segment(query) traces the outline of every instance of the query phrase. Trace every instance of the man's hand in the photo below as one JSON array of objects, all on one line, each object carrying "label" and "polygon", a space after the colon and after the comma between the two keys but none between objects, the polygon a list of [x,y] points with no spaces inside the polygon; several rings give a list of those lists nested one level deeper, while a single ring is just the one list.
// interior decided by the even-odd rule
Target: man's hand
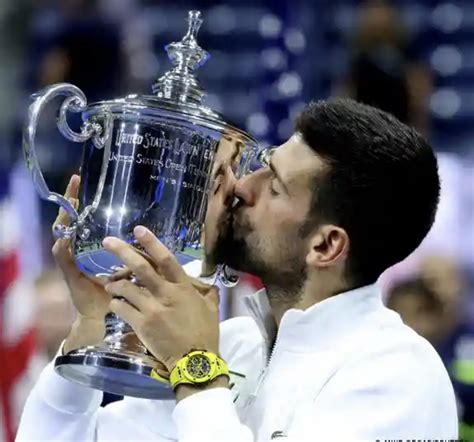
[{"label": "man's hand", "polygon": [[202,276],[209,276],[215,272],[218,264],[222,264],[218,249],[218,244],[221,239],[225,237],[230,227],[231,218],[230,211],[234,197],[234,189],[236,178],[230,166],[223,164],[216,169],[215,176],[213,181],[214,185],[209,194],[207,209],[204,225],[204,248],[205,256],[202,271]]},{"label": "man's hand", "polygon": [[104,247],[119,258],[136,277],[140,285],[124,280],[108,283],[105,288],[109,294],[124,297],[126,301],[115,298],[110,302],[110,309],[129,323],[148,350],[171,371],[178,360],[193,349],[202,349],[218,354],[219,334],[218,293],[217,288],[200,283],[199,285],[187,275],[172,253],[146,228],[139,226],[133,230],[137,239],[149,256],[151,263],[132,247],[119,239],[111,237],[106,238],[103,243]]},{"label": "man's hand", "polygon": [[[77,318],[65,343],[63,350],[65,354],[73,349],[88,345],[93,345],[101,341],[105,332],[105,316],[109,311],[109,304],[112,297],[105,291],[102,281],[87,276],[79,270],[74,260],[70,241],[65,239],[58,239],[55,243],[52,250],[55,260],[62,273],[69,288],[72,300],[77,310]],[[72,175],[64,196],[76,207],[80,178],[76,175]],[[65,211],[61,208],[53,225],[53,229],[58,224],[68,225],[70,221]]]},{"label": "man's hand", "polygon": [[[71,244],[70,240],[64,239],[58,239],[53,246],[52,252],[56,262],[63,274],[70,290],[72,299],[79,315],[88,319],[93,319],[104,321],[105,316],[109,311],[109,305],[111,297],[105,290],[103,286],[105,282],[95,278],[89,277],[80,271],[75,262],[71,248]],[[80,180],[77,175],[73,175],[66,191],[65,195],[77,208],[77,196]],[[69,225],[69,220],[65,211],[61,207],[58,216],[53,225],[53,229],[58,224]]]}]

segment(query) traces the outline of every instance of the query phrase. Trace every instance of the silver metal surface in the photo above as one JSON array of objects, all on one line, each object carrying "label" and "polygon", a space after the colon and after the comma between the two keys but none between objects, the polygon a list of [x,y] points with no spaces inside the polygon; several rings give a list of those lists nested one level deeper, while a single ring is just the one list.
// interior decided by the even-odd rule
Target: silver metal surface
[{"label": "silver metal surface", "polygon": [[[248,170],[260,151],[255,140],[243,131],[227,123],[224,118],[204,105],[204,94],[195,76],[195,70],[207,60],[209,54],[197,45],[196,36],[202,21],[198,11],[190,11],[187,32],[182,41],[166,46],[174,67],[154,84],[155,95],[131,95],[124,98],[87,105],[86,97],[77,87],[65,84],[53,85],[36,95],[30,108],[24,139],[25,156],[40,196],[63,207],[73,222],[68,226],[57,226],[55,234],[72,240],[72,249],[78,266],[84,273],[94,276],[111,275],[123,266],[122,262],[103,248],[102,241],[107,236],[118,237],[139,249],[133,234],[134,226],[141,225],[148,227],[182,262],[203,257],[201,244],[204,221],[223,171],[230,167],[236,175]],[[152,368],[159,369],[161,365],[138,340],[129,325],[111,313],[106,319],[106,336],[100,346],[77,350],[57,359],[55,368],[66,378],[106,391],[140,397],[168,397],[170,391],[154,379],[147,379]],[[66,96],[59,112],[58,128],[65,137],[74,141],[84,143],[78,206],[77,210],[62,196],[49,190],[41,173],[35,152],[35,135],[40,113],[49,102],[59,95]],[[83,124],[78,133],[67,124],[67,112],[81,112]],[[221,270],[220,279],[229,285],[236,284],[236,275]]]},{"label": "silver metal surface", "polygon": [[[63,196],[55,192],[50,191],[41,171],[36,152],[36,133],[40,116],[45,107],[53,100],[61,95],[66,97],[61,107],[58,122],[58,128],[65,137],[73,141],[82,142],[92,138],[97,145],[102,145],[106,142],[98,138],[103,129],[98,122],[89,126],[79,134],[75,132],[69,127],[66,115],[68,111],[75,112],[83,112],[87,107],[87,101],[85,95],[80,89],[73,85],[62,83],[47,87],[42,91],[34,95],[34,100],[29,108],[27,122],[23,134],[23,148],[27,165],[32,175],[36,189],[42,198],[60,205],[67,213],[71,222],[71,226],[57,226],[55,230],[55,236],[65,238],[73,238],[78,223],[82,221],[73,205]],[[105,130],[106,137],[110,138],[110,127]],[[110,116],[108,122],[110,126]]]},{"label": "silver metal surface", "polygon": [[152,370],[156,365],[156,361],[150,360],[144,355],[128,354],[123,351],[97,347],[86,347],[56,358],[55,363],[56,370],[60,375],[69,380],[88,387],[119,395],[151,399],[174,399],[174,393],[169,383],[165,383],[151,377]]},{"label": "silver metal surface", "polygon": [[209,59],[209,54],[197,44],[196,37],[202,23],[199,11],[190,11],[188,18],[188,31],[184,38],[179,42],[175,42],[166,46],[167,53],[171,61],[174,65],[174,68],[161,77],[153,86],[153,91],[159,98],[163,98],[180,103],[190,103],[201,104],[204,93],[197,79],[194,74],[195,69],[200,67]]},{"label": "silver metal surface", "polygon": [[55,98],[62,95],[66,96],[67,98],[78,97],[79,102],[84,98],[79,89],[71,85],[63,84],[59,84],[48,87],[34,96],[34,101],[29,108],[27,122],[23,132],[23,148],[25,155],[27,165],[32,175],[35,186],[38,192],[43,199],[50,201],[59,205],[65,210],[72,222],[76,221],[78,217],[77,212],[70,202],[60,194],[50,191],[45,181],[40,168],[36,152],[35,141],[39,117],[41,113],[48,103]]}]

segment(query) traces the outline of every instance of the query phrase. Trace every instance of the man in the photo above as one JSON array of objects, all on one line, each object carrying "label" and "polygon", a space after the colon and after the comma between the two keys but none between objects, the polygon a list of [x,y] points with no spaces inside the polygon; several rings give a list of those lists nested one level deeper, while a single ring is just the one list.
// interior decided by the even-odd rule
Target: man
[{"label": "man", "polygon": [[[397,314],[384,307],[374,283],[382,271],[412,253],[432,226],[438,201],[439,185],[436,159],[431,149],[417,133],[382,111],[347,100],[309,103],[297,120],[295,134],[275,151],[268,166],[236,181],[226,167],[211,192],[210,210],[214,212],[206,227],[206,272],[220,261],[260,277],[267,289],[247,301],[257,322],[250,318],[235,318],[218,325],[217,290],[197,286],[162,244],[143,226],[135,227],[136,238],[151,257],[147,260],[118,238],[105,238],[104,247],[122,260],[141,282],[141,288],[125,280],[112,280],[103,288],[80,275],[71,260],[64,242],[57,243],[54,251],[71,289],[71,294],[78,311],[78,318],[63,346],[62,352],[101,341],[103,333],[103,317],[110,309],[128,321],[152,354],[173,374],[196,348],[223,358],[222,365],[245,374],[245,381],[231,389],[226,374],[205,383],[176,384],[176,401],[154,401],[129,398],[100,409],[101,393],[71,383],[57,376],[50,365],[43,373],[26,406],[17,440],[152,440],[245,441],[283,438],[300,441],[457,438],[457,421],[453,388],[440,360],[430,344],[404,325]],[[68,194],[75,195],[78,179],[73,179]],[[128,302],[110,298],[119,292]],[[233,195],[239,201],[228,208]]]}]

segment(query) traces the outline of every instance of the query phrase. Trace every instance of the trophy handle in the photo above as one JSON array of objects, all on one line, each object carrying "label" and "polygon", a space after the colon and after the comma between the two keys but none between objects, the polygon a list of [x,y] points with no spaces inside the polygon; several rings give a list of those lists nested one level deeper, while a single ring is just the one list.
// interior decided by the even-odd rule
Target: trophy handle
[{"label": "trophy handle", "polygon": [[36,135],[39,117],[48,103],[60,95],[66,97],[61,106],[57,126],[62,135],[73,142],[84,142],[92,137],[93,144],[100,149],[106,145],[110,134],[111,126],[108,121],[104,122],[106,128],[104,136],[100,136],[103,132],[101,125],[97,123],[85,122],[81,127],[81,133],[74,132],[67,123],[67,112],[83,112],[87,107],[87,100],[84,93],[80,89],[73,85],[65,83],[60,83],[45,88],[32,96],[34,102],[29,106],[27,123],[23,132],[23,148],[28,168],[31,172],[34,184],[41,198],[59,205],[65,210],[70,219],[70,226],[57,226],[54,236],[62,238],[71,238],[77,229],[77,225],[84,217],[79,215],[74,206],[65,197],[58,193],[50,191],[42,173],[36,153]]}]

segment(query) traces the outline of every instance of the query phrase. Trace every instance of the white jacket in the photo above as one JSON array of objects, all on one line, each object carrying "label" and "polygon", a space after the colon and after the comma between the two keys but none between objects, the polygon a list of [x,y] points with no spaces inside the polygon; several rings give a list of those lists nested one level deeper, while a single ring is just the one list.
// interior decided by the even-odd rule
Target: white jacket
[{"label": "white jacket", "polygon": [[291,309],[283,315],[273,352],[267,366],[270,331],[262,326],[268,316],[268,304],[264,290],[247,299],[254,318],[241,316],[221,323],[221,353],[232,369],[247,376],[231,390],[221,388],[200,392],[185,399],[176,405],[174,401],[157,401],[128,398],[101,409],[102,393],[66,381],[54,372],[52,364],[44,370],[25,407],[16,441],[168,441],[264,441],[281,438],[291,441],[340,441],[400,439],[457,439],[457,419],[454,393],[447,373],[438,356],[429,343],[403,324],[398,315],[384,307],[375,286],[368,286],[329,298],[312,306],[305,311]]}]

